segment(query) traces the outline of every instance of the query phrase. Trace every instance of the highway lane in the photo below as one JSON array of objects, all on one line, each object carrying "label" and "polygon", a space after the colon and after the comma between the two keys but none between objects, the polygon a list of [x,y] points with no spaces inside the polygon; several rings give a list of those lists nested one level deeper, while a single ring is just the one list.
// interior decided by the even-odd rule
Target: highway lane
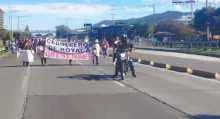
[{"label": "highway lane", "polygon": [[26,79],[27,79],[30,72],[30,68],[22,67],[21,66],[21,62],[17,61],[15,55],[8,55],[10,56],[1,57],[0,60],[0,118],[3,119],[17,119],[21,118],[22,114],[22,110],[25,97],[26,89]]},{"label": "highway lane", "polygon": [[[81,61],[74,61],[74,66],[68,66],[68,61],[62,60],[48,60],[48,66],[46,67],[36,66],[40,63],[38,59],[31,68],[31,74],[28,85],[27,99],[25,107],[24,119],[92,119],[147,119],[145,118],[154,119],[189,119],[188,116],[152,98],[151,97],[124,85],[112,79],[112,74],[109,73],[104,76],[102,72],[95,70],[98,67],[106,71],[107,67],[114,67],[108,64],[104,64],[99,66],[91,66],[92,61],[85,61],[81,63]],[[82,63],[86,63],[86,65]]]},{"label": "highway lane", "polygon": [[[0,60],[1,65],[0,72],[0,89],[1,98],[0,105],[0,118],[4,118],[17,119],[22,113],[22,105],[25,105],[24,115],[23,119],[96,119],[144,119],[148,118],[153,119],[189,119],[190,117],[186,115],[189,114],[200,119],[220,119],[219,109],[220,105],[219,101],[220,91],[220,83],[218,82],[184,74],[173,72],[136,64],[137,78],[133,78],[130,74],[126,80],[120,82],[113,80],[114,66],[111,65],[111,58],[104,59],[101,57],[100,62],[100,66],[92,66],[92,61],[74,61],[74,66],[68,66],[68,61],[62,60],[48,60],[48,66],[44,67],[40,66],[40,60],[36,59],[35,63],[29,68],[19,66],[21,63],[15,60],[15,56],[10,56]],[[27,100],[24,104],[24,96],[27,96]],[[26,79],[22,78],[28,76]]]},{"label": "highway lane", "polygon": [[[133,78],[130,73],[126,80],[121,82],[125,85],[145,94],[149,95],[179,110],[195,117],[198,117],[198,119],[207,119],[208,117],[212,119],[219,119],[220,117],[219,108],[220,110],[220,104],[219,100],[220,96],[220,82],[211,79],[207,79],[189,75],[187,74],[180,73],[164,70],[165,69],[154,68],[150,66],[136,64],[135,67],[137,74],[137,78]],[[115,69],[111,66],[112,57],[105,60],[101,60],[100,65],[109,64],[109,66],[104,66],[94,67],[94,69],[105,74],[113,74]],[[86,62],[81,62],[82,64],[86,64]]]},{"label": "highway lane", "polygon": [[[220,66],[219,68],[220,63],[220,59],[212,57],[195,55],[189,54],[178,53],[170,52],[157,51],[147,50],[137,50],[133,52],[132,56],[135,58],[139,58],[143,60],[154,61],[154,62],[170,64],[171,65],[178,66],[195,69],[198,70],[206,71],[214,73],[220,73]],[[111,49],[109,49],[109,52],[112,53]]]}]

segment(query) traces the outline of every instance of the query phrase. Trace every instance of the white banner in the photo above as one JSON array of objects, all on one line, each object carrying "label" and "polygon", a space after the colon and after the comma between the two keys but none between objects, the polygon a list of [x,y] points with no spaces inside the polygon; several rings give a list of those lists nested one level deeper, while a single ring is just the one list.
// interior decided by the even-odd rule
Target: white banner
[{"label": "white banner", "polygon": [[21,51],[17,51],[17,59],[21,61],[30,62],[34,62],[34,52],[31,50],[19,50]]},{"label": "white banner", "polygon": [[45,58],[60,59],[64,59],[81,60],[92,60],[93,52],[93,43],[91,42],[71,42],[61,41],[50,39],[46,39],[46,43],[44,56]]}]

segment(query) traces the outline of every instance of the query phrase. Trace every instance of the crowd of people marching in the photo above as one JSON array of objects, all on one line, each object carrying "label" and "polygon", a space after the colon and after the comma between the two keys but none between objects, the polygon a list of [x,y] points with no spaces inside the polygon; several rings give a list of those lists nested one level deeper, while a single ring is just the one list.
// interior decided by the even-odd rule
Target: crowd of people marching
[{"label": "crowd of people marching", "polygon": [[[16,50],[17,48],[17,51],[27,50],[31,50],[38,55],[41,60],[42,67],[47,65],[47,60],[44,56],[45,43],[46,39],[47,38],[37,38],[31,39],[27,38],[25,39],[19,39],[15,45],[14,45]],[[105,38],[101,40],[96,39],[94,42],[94,48],[93,46],[94,51],[93,64],[95,65],[99,65],[99,62],[100,50],[102,50],[104,58],[107,56],[107,48],[109,47],[109,43],[108,42]],[[29,66],[29,62],[25,61],[23,61],[23,66]],[[84,42],[89,42],[89,39],[87,38],[85,38]],[[70,58],[69,62],[69,65],[72,65],[72,60]],[[68,42],[76,42],[69,39],[68,39]],[[11,51],[14,52],[14,49]]]},{"label": "crowd of people marching", "polygon": [[[116,50],[118,50],[121,46],[121,48],[126,49],[127,54],[131,53],[133,47],[127,38],[127,36],[126,36],[119,37],[115,37],[110,44],[105,38],[98,40],[97,38],[94,42],[93,51],[93,65],[99,65],[100,50],[101,51],[104,58],[108,55],[108,48],[111,46],[113,49],[113,64],[116,65]],[[19,40],[15,46],[19,53],[19,51],[28,50],[34,51],[39,57],[41,60],[41,64],[42,66],[46,66],[47,64],[47,60],[44,56],[44,52],[46,43],[46,38],[39,38],[31,39],[28,38]],[[130,67],[133,76],[136,77],[132,60],[131,59]],[[29,62],[25,61],[23,61],[23,66],[29,66]],[[85,38],[84,42],[89,42],[89,38]],[[69,59],[69,65],[72,65],[72,59]],[[68,42],[76,42],[69,39],[68,39]],[[116,77],[118,75],[117,72],[115,73]]]},{"label": "crowd of people marching", "polygon": [[[118,45],[115,45],[121,43],[123,47],[127,46],[129,47],[128,52],[130,49],[130,48],[129,44],[126,39],[126,37],[123,38],[115,37],[110,44],[105,38],[98,40],[97,38],[94,42],[93,51],[93,65],[99,65],[100,50],[101,52],[102,50],[102,54],[105,59],[108,54],[108,48],[109,48],[111,44],[111,46],[113,49],[113,64],[116,65],[116,60],[115,62],[116,56],[116,51],[118,47]],[[46,38],[39,38],[31,39],[28,38],[24,39],[18,40],[17,44],[15,45],[17,50],[19,51],[26,50],[30,50],[35,52],[35,54],[37,54],[41,60],[41,64],[42,66],[46,66],[47,64],[47,60],[44,56],[44,52],[46,43]],[[134,71],[134,67],[132,63],[131,68],[132,74],[135,78],[136,76]],[[23,61],[23,66],[29,66],[29,62],[25,61]],[[69,65],[72,65],[72,61],[73,60],[69,59]],[[87,38],[85,38],[84,42],[89,42],[89,39]],[[68,42],[76,42],[69,39],[68,39]]]}]

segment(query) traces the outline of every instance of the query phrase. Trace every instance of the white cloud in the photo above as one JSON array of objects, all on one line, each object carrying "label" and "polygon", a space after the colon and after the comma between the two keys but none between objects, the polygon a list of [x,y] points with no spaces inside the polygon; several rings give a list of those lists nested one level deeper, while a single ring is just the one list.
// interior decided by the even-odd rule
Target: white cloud
[{"label": "white cloud", "polygon": [[125,6],[124,8],[126,12],[141,12],[152,11],[152,8],[150,7],[140,7],[142,8],[129,7]]},{"label": "white cloud", "polygon": [[141,0],[142,3],[149,3],[149,2],[153,3],[157,2],[155,3],[172,3],[172,0]]},{"label": "white cloud", "polygon": [[[183,0],[142,0],[140,1],[144,3],[149,2],[147,3],[152,2],[153,2],[156,3],[154,2],[159,3],[172,3],[172,1],[185,1]],[[209,2],[214,3],[220,3],[220,0],[209,0]],[[196,4],[197,2],[198,1],[198,3],[202,3],[206,2],[206,0],[195,0]],[[188,1],[190,0],[186,0]]]},{"label": "white cloud", "polygon": [[[110,7],[110,6],[94,4],[88,4],[90,5],[85,4],[81,4],[67,3],[47,3],[43,4],[28,5],[16,4],[12,4],[11,7],[14,10],[25,10],[25,12],[35,14],[49,14],[66,15],[74,15],[78,17],[79,16],[93,16],[102,15],[109,12],[111,8]],[[8,10],[8,5],[5,4],[1,5],[0,3],[0,8],[6,11]]]},{"label": "white cloud", "polygon": [[180,5],[176,5],[175,8],[177,11],[183,11],[183,7]]},{"label": "white cloud", "polygon": [[[209,2],[214,3],[220,3],[220,0],[210,0],[207,2],[211,3]],[[205,0],[198,0],[199,3],[203,3],[207,1]]]}]

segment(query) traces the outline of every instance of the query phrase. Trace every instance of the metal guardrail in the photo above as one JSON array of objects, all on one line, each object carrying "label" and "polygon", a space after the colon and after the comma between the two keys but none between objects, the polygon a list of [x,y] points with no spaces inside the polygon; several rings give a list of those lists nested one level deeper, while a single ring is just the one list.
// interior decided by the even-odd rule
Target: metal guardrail
[{"label": "metal guardrail", "polygon": [[134,42],[135,46],[139,48],[153,48],[158,49],[156,48],[165,49],[179,50],[194,49],[206,49],[219,50],[220,48],[220,42],[201,42],[203,41],[199,42],[200,41],[196,42],[187,42],[189,41],[181,42],[162,42],[154,41],[145,40],[138,42]]}]

